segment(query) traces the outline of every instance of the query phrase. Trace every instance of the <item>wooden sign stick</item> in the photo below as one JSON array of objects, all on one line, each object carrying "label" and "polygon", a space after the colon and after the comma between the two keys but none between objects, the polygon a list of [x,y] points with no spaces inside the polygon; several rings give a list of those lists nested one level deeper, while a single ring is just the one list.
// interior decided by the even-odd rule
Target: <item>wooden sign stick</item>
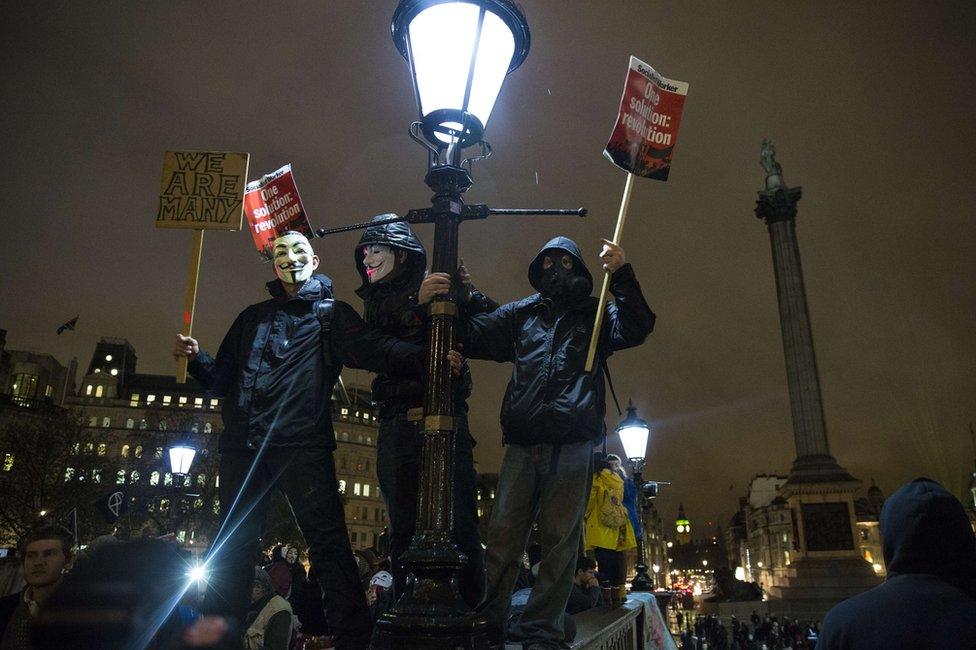
[{"label": "wooden sign stick", "polygon": [[[195,234],[193,251],[191,255],[189,275],[189,282],[186,296],[182,335],[187,336],[192,336],[193,319],[202,252],[203,239],[205,230],[197,229]],[[186,382],[187,368],[188,361],[186,357],[181,357],[178,362],[178,366],[176,379],[177,383],[182,384]]]},{"label": "wooden sign stick", "polygon": [[[594,364],[605,308],[605,303],[609,287],[610,273],[604,270],[604,277],[598,302],[595,320],[585,364],[585,372],[591,372]],[[612,241],[615,245],[619,245],[629,205],[634,176],[632,173],[628,173],[616,224]]]}]

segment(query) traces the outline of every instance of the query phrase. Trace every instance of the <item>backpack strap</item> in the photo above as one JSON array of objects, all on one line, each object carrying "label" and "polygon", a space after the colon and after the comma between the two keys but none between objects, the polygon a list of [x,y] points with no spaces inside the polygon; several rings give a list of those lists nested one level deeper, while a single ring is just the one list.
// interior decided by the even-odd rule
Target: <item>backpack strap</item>
[{"label": "backpack strap", "polygon": [[320,324],[320,341],[325,368],[335,366],[330,344],[331,340],[331,332],[332,320],[334,313],[334,300],[329,298],[323,298],[316,302],[313,309]]}]

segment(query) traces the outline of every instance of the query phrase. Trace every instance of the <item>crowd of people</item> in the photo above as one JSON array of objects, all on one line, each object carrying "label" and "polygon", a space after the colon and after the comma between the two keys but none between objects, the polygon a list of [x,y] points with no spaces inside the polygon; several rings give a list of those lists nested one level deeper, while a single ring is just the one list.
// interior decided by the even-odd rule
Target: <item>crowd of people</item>
[{"label": "crowd of people", "polygon": [[682,613],[678,613],[678,626],[681,650],[782,650],[786,648],[797,650],[816,650],[820,632],[820,621],[808,621],[802,624],[799,619],[768,615],[761,616],[754,610],[748,621],[741,621],[733,614],[726,625],[717,615],[691,617]]}]

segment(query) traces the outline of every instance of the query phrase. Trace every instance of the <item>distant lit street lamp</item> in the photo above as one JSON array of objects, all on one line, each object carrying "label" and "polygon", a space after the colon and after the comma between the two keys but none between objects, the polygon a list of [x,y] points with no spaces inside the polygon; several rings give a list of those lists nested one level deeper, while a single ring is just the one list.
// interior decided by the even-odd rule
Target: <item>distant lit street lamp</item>
[{"label": "distant lit street lamp", "polygon": [[[633,478],[638,490],[639,507],[643,509],[645,490],[643,475],[643,471],[646,460],[647,445],[650,429],[646,421],[637,416],[636,409],[631,402],[628,406],[626,417],[616,429],[623,445],[625,453],[633,468]],[[652,578],[648,574],[647,559],[643,532],[637,536],[637,549],[638,553],[635,576],[631,583],[631,591],[639,592],[653,591],[654,585]],[[655,483],[654,490],[655,497],[657,487]]]}]

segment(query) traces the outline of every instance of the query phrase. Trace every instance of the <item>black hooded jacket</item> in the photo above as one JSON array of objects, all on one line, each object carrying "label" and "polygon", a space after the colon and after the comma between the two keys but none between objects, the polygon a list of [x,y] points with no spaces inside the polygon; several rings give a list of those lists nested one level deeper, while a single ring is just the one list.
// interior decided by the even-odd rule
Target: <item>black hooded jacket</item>
[{"label": "black hooded jacket", "polygon": [[[601,361],[616,351],[641,344],[653,329],[655,317],[645,300],[631,266],[626,264],[611,275],[610,290],[616,298],[615,303],[607,303],[594,366],[590,373],[583,372],[598,299],[589,295],[572,300],[544,298],[540,293],[505,305],[490,313],[473,316],[467,321],[464,353],[467,357],[514,363],[513,372],[505,394],[500,416],[504,442],[508,444],[568,443],[599,439],[604,433],[605,399],[604,373]],[[574,259],[574,268],[586,278],[592,291],[592,279],[574,242],[566,237],[557,237],[548,242],[529,267],[529,280],[534,288],[541,289],[542,261],[545,252],[553,249],[567,253]]]},{"label": "black hooded jacket", "polygon": [[[415,375],[424,369],[424,349],[417,345],[382,336],[370,329],[348,304],[336,300],[331,321],[331,336],[328,342],[321,341],[321,324],[314,308],[320,300],[333,297],[331,280],[325,275],[314,275],[304,283],[295,297],[289,298],[278,280],[267,283],[272,299],[250,306],[239,315],[225,336],[215,358],[202,351],[188,366],[189,371],[212,395],[223,398],[222,417],[224,427],[219,440],[220,449],[257,449],[267,436],[269,447],[302,447],[334,449],[336,445],[332,422],[332,391],[343,365],[370,370]],[[328,366],[323,344],[330,345]]]},{"label": "black hooded jacket", "polygon": [[[364,319],[368,326],[379,333],[421,345],[426,343],[426,323],[427,305],[417,305],[418,293],[426,272],[427,256],[423,246],[406,221],[368,227],[356,247],[354,254],[356,266],[363,283],[355,292],[364,300]],[[424,405],[424,373],[394,376],[381,372],[374,380],[372,386],[373,400],[380,404],[382,416],[389,417],[400,411]],[[363,259],[363,248],[373,243],[388,246],[397,251],[405,251],[408,255],[394,278],[370,284]],[[479,313],[495,309],[497,305],[481,293],[473,289],[470,300],[461,306],[462,314]],[[469,368],[465,364],[456,386],[455,404],[462,409],[466,409],[465,399],[471,394],[472,384]],[[375,216],[373,221],[393,218],[394,213]]]},{"label": "black hooded jacket", "polygon": [[961,503],[938,484],[926,479],[918,479],[900,488],[885,501],[879,520],[888,578],[883,584],[837,605],[825,617],[818,650],[874,648],[898,649],[951,648],[976,648],[976,538]]}]

